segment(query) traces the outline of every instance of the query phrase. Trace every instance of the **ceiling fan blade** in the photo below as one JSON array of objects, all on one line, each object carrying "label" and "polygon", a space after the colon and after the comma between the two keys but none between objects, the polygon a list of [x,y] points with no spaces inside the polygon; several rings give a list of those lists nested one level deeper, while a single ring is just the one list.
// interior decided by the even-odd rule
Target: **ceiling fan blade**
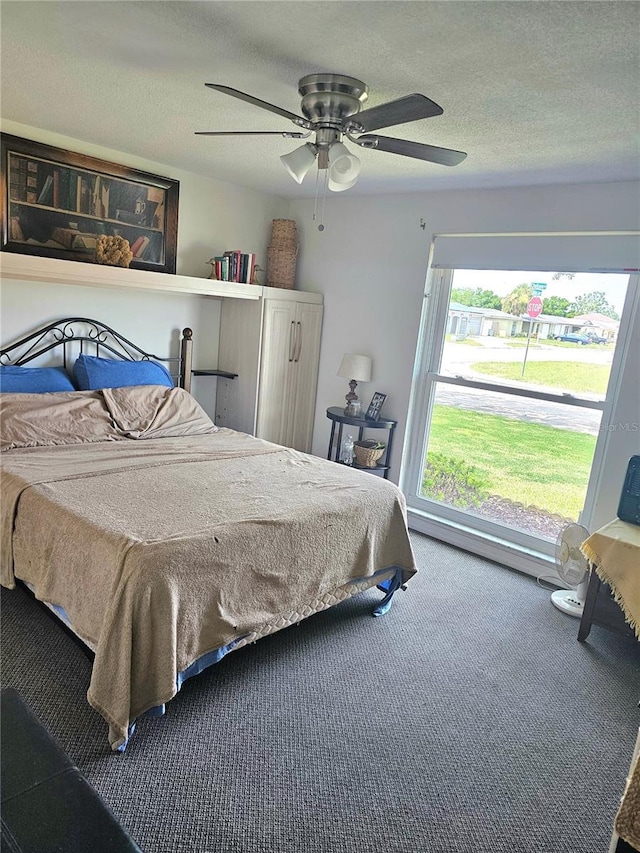
[{"label": "ceiling fan blade", "polygon": [[454,166],[462,162],[468,155],[464,152],[433,146],[426,144],[381,136],[371,134],[350,140],[363,147],[379,150],[449,166]]},{"label": "ceiling fan blade", "polygon": [[214,136],[248,135],[274,135],[286,138],[300,139],[307,138],[311,134],[308,132],[304,133],[291,131],[236,131],[227,131],[223,132],[194,132],[195,135]]},{"label": "ceiling fan blade", "polygon": [[443,109],[437,104],[425,96],[415,93],[371,108],[355,115],[349,121],[354,125],[360,126],[363,133],[378,129],[443,114]]},{"label": "ceiling fan blade", "polygon": [[217,84],[205,83],[205,86],[247,102],[262,108],[286,118],[304,127],[308,124],[305,119],[289,111],[269,103],[233,88]]}]

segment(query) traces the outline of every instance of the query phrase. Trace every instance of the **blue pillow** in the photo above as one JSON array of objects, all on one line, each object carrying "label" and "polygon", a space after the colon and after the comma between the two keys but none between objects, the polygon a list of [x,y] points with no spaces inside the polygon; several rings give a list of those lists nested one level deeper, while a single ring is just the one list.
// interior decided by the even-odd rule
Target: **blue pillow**
[{"label": "blue pillow", "polygon": [[28,367],[9,365],[1,365],[0,370],[0,391],[7,393],[40,393],[70,391],[76,390],[69,376],[63,367]]},{"label": "blue pillow", "polygon": [[156,362],[148,360],[136,361],[103,358],[81,354],[77,359],[73,368],[74,381],[78,390],[93,390],[140,385],[162,385],[170,387],[175,387],[172,378],[167,368]]}]

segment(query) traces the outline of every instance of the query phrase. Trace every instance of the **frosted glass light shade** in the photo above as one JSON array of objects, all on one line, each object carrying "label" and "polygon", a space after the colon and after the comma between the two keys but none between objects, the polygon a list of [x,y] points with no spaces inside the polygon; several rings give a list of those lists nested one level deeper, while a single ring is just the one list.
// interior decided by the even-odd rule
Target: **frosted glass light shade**
[{"label": "frosted glass light shade", "polygon": [[368,382],[371,380],[372,366],[372,358],[359,354],[345,354],[340,365],[337,375],[352,380],[359,382]]},{"label": "frosted glass light shade", "polygon": [[345,190],[349,189],[355,185],[357,181],[357,177],[350,182],[338,183],[334,182],[329,176],[328,180],[327,187],[330,191],[335,192],[341,192]]},{"label": "frosted glass light shade", "polygon": [[297,183],[301,184],[305,176],[314,163],[317,155],[317,150],[315,146],[309,143],[308,142],[286,155],[282,155],[280,159],[285,168]]},{"label": "frosted glass light shade", "polygon": [[353,186],[359,175],[361,167],[361,163],[359,159],[349,151],[343,143],[336,142],[331,145],[329,152],[329,181],[335,185],[346,185]]}]

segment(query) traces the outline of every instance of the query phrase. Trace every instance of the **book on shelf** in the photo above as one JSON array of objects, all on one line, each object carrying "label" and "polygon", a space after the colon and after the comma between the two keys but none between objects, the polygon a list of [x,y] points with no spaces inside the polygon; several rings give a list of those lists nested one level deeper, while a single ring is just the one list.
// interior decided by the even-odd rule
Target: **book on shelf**
[{"label": "book on shelf", "polygon": [[93,186],[91,204],[91,210],[92,214],[98,217],[102,217],[101,210],[101,191],[100,187],[101,183],[101,176],[98,175]]},{"label": "book on shelf", "polygon": [[50,205],[53,200],[53,175],[47,175],[37,198],[37,204]]},{"label": "book on shelf", "polygon": [[53,227],[51,231],[51,238],[64,247],[68,249],[72,248],[75,237],[80,233],[78,228],[64,227]]},{"label": "book on shelf", "polygon": [[55,168],[53,174],[53,198],[52,203],[53,207],[58,208],[60,205],[60,168]]},{"label": "book on shelf", "polygon": [[90,177],[86,176],[81,176],[80,181],[80,205],[77,212],[88,214],[92,214],[93,189],[93,185]]},{"label": "book on shelf", "polygon": [[134,258],[140,258],[142,257],[150,242],[150,238],[145,235],[141,235],[134,241],[130,248]]},{"label": "book on shelf", "polygon": [[228,277],[226,280],[233,282],[237,281],[236,280],[237,268],[237,257],[238,252],[235,250],[224,251],[223,256],[228,258]]},{"label": "book on shelf", "polygon": [[250,253],[249,270],[247,279],[245,283],[253,283],[254,276],[255,272],[256,261],[256,257],[255,253]]},{"label": "book on shelf", "polygon": [[10,199],[17,201],[26,201],[26,160],[10,153],[9,158],[10,192]]},{"label": "book on shelf", "polygon": [[154,187],[149,187],[147,191],[147,199],[146,222],[149,227],[157,228],[164,231],[164,225],[165,209],[164,205],[165,193],[165,189]]},{"label": "book on shelf", "polygon": [[84,192],[84,187],[82,175],[78,174],[77,178],[76,193],[76,197],[75,208],[76,212],[83,212]]},{"label": "book on shelf", "polygon": [[136,225],[140,225],[141,215],[134,212],[130,210],[121,209],[117,208],[115,212],[115,217],[117,220],[127,224]]},{"label": "book on shelf", "polygon": [[73,210],[70,199],[70,178],[71,174],[69,168],[60,168],[59,185],[59,208],[66,210]]},{"label": "book on shelf", "polygon": [[27,164],[26,189],[26,201],[30,203],[35,203],[37,199],[37,184],[38,180],[37,167],[37,163],[29,161]]},{"label": "book on shelf", "polygon": [[54,227],[51,232],[51,239],[66,249],[80,250],[85,249],[96,249],[97,236],[95,233],[81,232],[77,229],[61,227]]},{"label": "book on shelf", "polygon": [[139,235],[130,245],[130,249],[134,258],[136,255],[136,253],[142,244],[143,235]]},{"label": "book on shelf", "polygon": [[78,190],[79,176],[78,172],[69,169],[68,199],[68,209],[74,212],[78,212]]},{"label": "book on shelf", "polygon": [[18,216],[11,216],[9,220],[9,239],[13,241],[24,242],[25,238],[20,224],[20,220]]},{"label": "book on shelf", "polygon": [[10,153],[8,162],[9,180],[9,199],[15,201],[25,201],[31,203],[36,203],[38,194],[38,162]]},{"label": "book on shelf", "polygon": [[110,186],[108,180],[98,175],[93,186],[92,193],[91,212],[97,217],[103,219],[108,217],[109,208]]},{"label": "book on shelf", "polygon": [[256,257],[255,253],[244,253],[238,250],[230,250],[225,252],[220,256],[216,256],[212,259],[214,263],[214,272],[217,280],[234,282],[239,283],[251,283],[255,270]]},{"label": "book on shelf", "polygon": [[78,250],[86,249],[89,250],[95,250],[97,245],[97,235],[94,233],[78,233],[74,238],[71,248]]}]

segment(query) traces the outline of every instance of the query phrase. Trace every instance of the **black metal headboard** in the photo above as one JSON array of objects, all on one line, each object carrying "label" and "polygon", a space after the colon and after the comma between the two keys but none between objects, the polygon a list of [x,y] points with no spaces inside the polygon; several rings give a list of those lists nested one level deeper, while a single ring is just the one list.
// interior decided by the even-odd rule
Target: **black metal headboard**
[{"label": "black metal headboard", "polygon": [[58,347],[62,347],[62,364],[66,368],[71,344],[76,344],[73,353],[77,352],[132,361],[151,359],[169,364],[175,369],[171,370],[177,385],[190,392],[192,369],[192,330],[188,328],[183,329],[179,357],[164,357],[146,352],[110,327],[98,321],[87,318],[72,317],[59,320],[39,328],[30,334],[0,350],[0,365],[24,365]]}]

